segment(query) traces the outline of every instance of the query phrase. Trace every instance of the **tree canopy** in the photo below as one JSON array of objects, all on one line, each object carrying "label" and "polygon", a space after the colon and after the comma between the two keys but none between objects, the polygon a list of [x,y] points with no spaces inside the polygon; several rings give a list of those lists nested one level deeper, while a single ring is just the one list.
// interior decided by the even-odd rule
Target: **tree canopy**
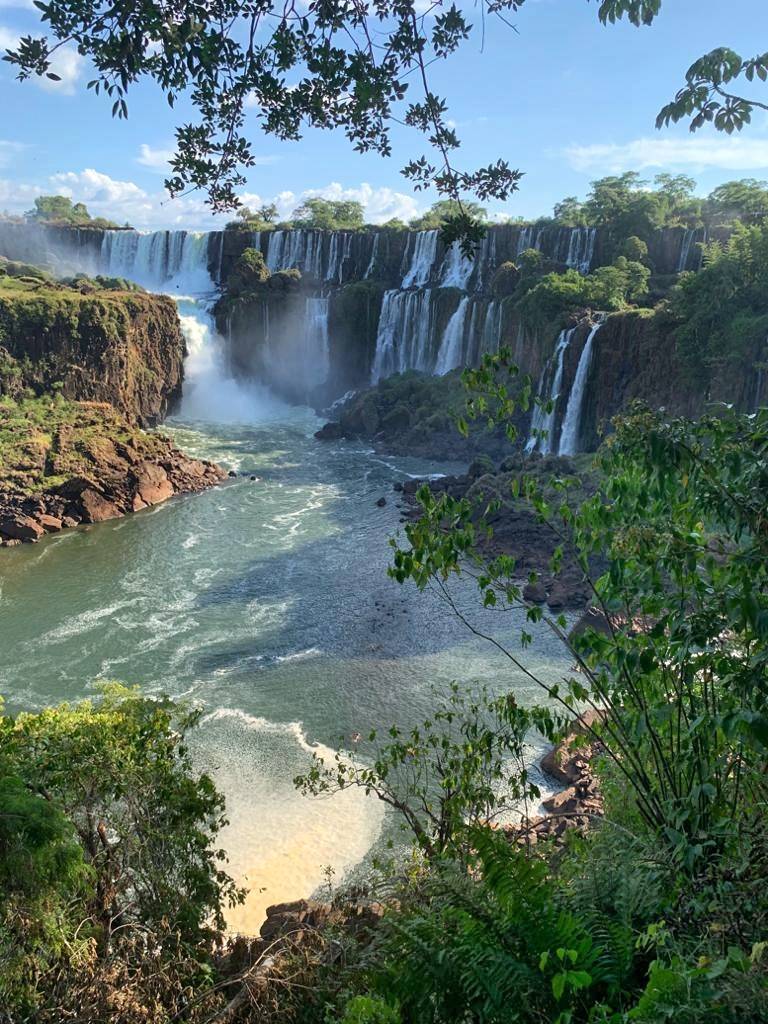
[{"label": "tree canopy", "polygon": [[111,221],[101,218],[92,218],[84,203],[73,203],[70,198],[60,195],[38,196],[34,201],[34,208],[26,213],[25,217],[29,220],[50,223],[57,223],[75,226],[109,227],[113,228],[119,226]]},{"label": "tree canopy", "polygon": [[340,230],[357,230],[363,226],[364,218],[363,206],[360,202],[352,200],[336,201],[317,197],[308,199],[297,208],[292,214],[291,221],[294,227],[309,229]]}]

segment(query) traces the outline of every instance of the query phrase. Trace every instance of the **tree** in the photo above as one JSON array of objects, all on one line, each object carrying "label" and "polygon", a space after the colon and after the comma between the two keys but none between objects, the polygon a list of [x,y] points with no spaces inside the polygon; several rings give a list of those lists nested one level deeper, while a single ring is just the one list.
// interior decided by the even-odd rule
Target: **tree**
[{"label": "tree", "polygon": [[293,212],[291,219],[293,227],[307,229],[334,230],[359,230],[364,225],[364,213],[362,204],[358,201],[350,200],[335,201],[317,197],[308,199]]},{"label": "tree", "polygon": [[234,296],[253,289],[268,280],[271,275],[261,251],[253,248],[246,248],[237,260],[227,280],[227,288],[228,294]]},{"label": "tree", "polygon": [[691,198],[696,188],[696,180],[686,175],[680,174],[675,175],[666,172],[655,175],[654,182],[658,191],[668,197],[673,204],[680,204]]},{"label": "tree", "polygon": [[555,205],[554,210],[554,219],[559,223],[569,227],[576,227],[585,226],[587,222],[587,216],[583,205],[575,196],[571,196],[564,199]]},{"label": "tree", "polygon": [[713,190],[706,200],[705,209],[708,219],[713,226],[727,225],[739,220],[747,224],[756,224],[768,217],[768,182],[754,179],[742,179],[724,183]]},{"label": "tree", "polygon": [[487,210],[478,204],[464,200],[460,206],[458,201],[449,199],[435,202],[426,213],[411,220],[409,227],[413,230],[432,230],[439,229],[461,215],[461,211],[477,222],[485,222],[487,218]]},{"label": "tree", "polygon": [[248,206],[239,207],[237,214],[237,219],[228,223],[225,227],[229,230],[261,231],[274,229],[278,211],[275,204],[264,204],[256,211],[252,211]]},{"label": "tree", "polygon": [[92,218],[84,204],[79,202],[73,204],[70,198],[59,195],[41,196],[35,199],[35,209],[26,212],[25,217],[29,220],[61,224],[71,226],[86,226],[100,228],[117,228],[116,223],[102,218]]}]

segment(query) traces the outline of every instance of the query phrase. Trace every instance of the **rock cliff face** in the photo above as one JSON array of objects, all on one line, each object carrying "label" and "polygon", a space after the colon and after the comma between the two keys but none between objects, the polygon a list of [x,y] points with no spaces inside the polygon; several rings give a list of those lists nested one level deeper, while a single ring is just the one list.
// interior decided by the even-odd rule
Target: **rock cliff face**
[{"label": "rock cliff face", "polygon": [[134,292],[100,291],[85,295],[74,289],[16,279],[5,279],[5,286],[0,287],[0,346],[17,364],[13,380],[0,374],[0,391],[30,387],[41,394],[56,385],[67,399],[109,402],[130,421],[146,426],[160,422],[180,396],[185,348],[175,304],[166,297]]}]

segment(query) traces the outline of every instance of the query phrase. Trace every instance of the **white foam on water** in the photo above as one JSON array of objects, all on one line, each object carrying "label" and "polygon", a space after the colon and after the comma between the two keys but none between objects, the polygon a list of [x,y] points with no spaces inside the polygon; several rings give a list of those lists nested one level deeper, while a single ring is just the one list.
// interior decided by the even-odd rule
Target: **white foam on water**
[{"label": "white foam on water", "polygon": [[230,707],[220,707],[201,720],[201,738],[215,766],[212,773],[227,799],[228,816],[237,826],[228,826],[221,835],[221,844],[228,852],[230,873],[250,890],[244,905],[228,911],[228,925],[233,930],[255,935],[264,919],[267,906],[292,899],[304,898],[324,883],[324,868],[331,867],[337,882],[364,858],[380,834],[384,816],[383,805],[356,788],[324,798],[302,797],[292,784],[292,776],[308,769],[313,752],[332,764],[334,751],[320,743],[310,743],[300,722],[276,722]]}]

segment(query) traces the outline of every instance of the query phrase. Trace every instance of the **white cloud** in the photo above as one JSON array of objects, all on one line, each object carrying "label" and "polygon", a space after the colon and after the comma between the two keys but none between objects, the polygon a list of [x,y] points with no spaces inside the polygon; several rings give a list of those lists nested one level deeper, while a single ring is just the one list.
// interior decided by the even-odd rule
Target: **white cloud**
[{"label": "white cloud", "polygon": [[[44,76],[32,76],[31,81],[46,91],[69,95],[75,94],[76,86],[83,69],[84,60],[73,45],[66,45],[59,49],[52,55],[50,69],[51,73],[57,75],[59,80],[55,81]],[[19,36],[11,30],[0,26],[0,50],[13,49],[19,44]],[[5,6],[11,6],[6,1]],[[4,0],[0,0],[1,7]]]},{"label": "white cloud", "polygon": [[139,156],[136,158],[138,163],[153,170],[160,171],[164,173],[168,173],[170,160],[174,157],[175,153],[172,149],[153,148],[147,144],[141,144]]},{"label": "white cloud", "polygon": [[768,139],[716,136],[692,135],[684,138],[641,138],[622,144],[603,144],[573,145],[566,148],[564,152],[570,166],[578,171],[601,172],[616,172],[660,168],[697,170],[702,171],[711,168],[731,171],[768,170]]},{"label": "white cloud", "polygon": [[[28,208],[32,199],[41,194],[64,194],[76,202],[84,202],[93,216],[101,216],[142,229],[180,228],[195,229],[213,229],[221,227],[233,214],[214,215],[208,206],[203,192],[171,200],[162,189],[148,191],[131,180],[119,180],[89,167],[81,171],[57,172],[39,185],[0,180],[0,207],[18,213]],[[300,193],[284,190],[272,196],[247,192],[240,195],[241,202],[253,209],[268,202],[277,205],[279,219],[287,219],[303,200],[316,196],[336,200],[357,200],[363,204],[367,222],[381,223],[393,217],[407,220],[419,214],[420,210],[414,198],[386,187],[375,188],[367,183],[349,189],[336,182],[320,188],[306,190]],[[2,162],[4,144],[0,140],[0,162]],[[160,151],[152,150],[153,156]]]},{"label": "white cloud", "polygon": [[365,210],[366,220],[371,223],[382,223],[392,218],[398,218],[406,221],[418,215],[420,210],[414,197],[387,187],[374,188],[369,183],[362,183],[359,187],[345,188],[338,182],[334,182],[322,188],[305,190],[300,198],[320,197],[333,200],[355,200],[361,202]]}]

